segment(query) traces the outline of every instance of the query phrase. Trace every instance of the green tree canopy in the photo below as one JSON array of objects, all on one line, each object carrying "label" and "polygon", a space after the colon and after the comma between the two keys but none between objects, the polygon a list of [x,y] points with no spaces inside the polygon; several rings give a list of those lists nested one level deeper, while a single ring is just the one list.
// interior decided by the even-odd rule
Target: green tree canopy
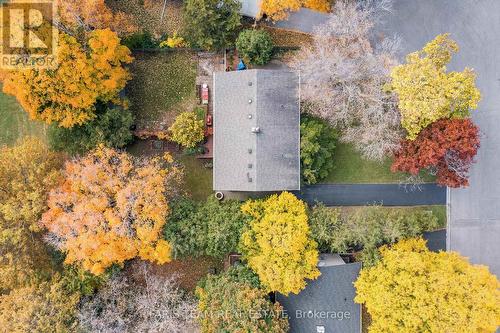
[{"label": "green tree canopy", "polygon": [[199,300],[198,307],[201,313],[200,320],[201,327],[203,333],[216,332],[286,333],[288,329],[288,323],[283,314],[283,310],[279,303],[272,304],[267,293],[256,286],[250,272],[245,267],[234,267],[220,275],[210,275],[200,283],[196,290],[196,294]]},{"label": "green tree canopy", "polygon": [[308,116],[303,116],[301,120],[300,130],[301,134],[301,141],[300,145],[301,151],[301,170],[304,181],[308,184],[314,184],[328,176],[334,166],[334,152],[338,138],[338,134],[336,130],[320,119]]},{"label": "green tree canopy", "polygon": [[134,118],[130,110],[119,107],[114,107],[110,108],[104,107],[97,107],[98,111],[94,119],[82,125],[78,125],[71,128],[65,128],[54,125],[49,126],[48,137],[49,145],[53,150],[60,151],[64,151],[72,155],[85,153],[95,148],[101,143],[110,148],[121,148],[133,140],[133,136],[130,129],[134,121]]},{"label": "green tree canopy", "polygon": [[192,46],[199,47],[210,50],[216,50],[233,45],[236,38],[237,29],[241,24],[241,18],[239,11],[241,7],[241,2],[234,0],[186,0],[184,3],[184,20],[185,22],[184,35]]},{"label": "green tree canopy", "polygon": [[171,213],[164,229],[165,238],[173,245],[173,254],[180,257],[189,256],[200,256],[205,255],[220,258],[231,252],[236,252],[242,230],[249,219],[240,211],[241,203],[233,200],[225,200],[221,203],[211,196],[205,203],[196,203],[187,199],[181,199],[176,201],[171,204]]},{"label": "green tree canopy", "polygon": [[390,244],[406,238],[419,236],[426,231],[435,230],[438,226],[438,220],[432,211],[418,208],[390,208],[378,206],[363,207],[356,209],[352,212],[342,215],[338,209],[333,209],[320,204],[312,209],[309,214],[312,237],[318,242],[321,251],[336,253],[341,253],[361,251],[360,258],[365,266],[372,266],[380,259],[378,247],[385,244]]},{"label": "green tree canopy", "polygon": [[252,64],[259,65],[264,65],[270,62],[273,51],[273,43],[270,34],[263,30],[248,29],[241,32],[238,37],[236,43],[236,47],[240,56],[244,58],[244,60]]}]

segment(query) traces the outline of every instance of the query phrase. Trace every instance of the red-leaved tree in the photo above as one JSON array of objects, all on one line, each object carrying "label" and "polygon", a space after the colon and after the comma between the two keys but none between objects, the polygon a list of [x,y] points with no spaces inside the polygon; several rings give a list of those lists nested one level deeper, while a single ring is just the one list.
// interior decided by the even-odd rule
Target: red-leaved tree
[{"label": "red-leaved tree", "polygon": [[414,141],[406,140],[402,142],[401,148],[395,155],[395,159],[391,167],[392,172],[400,171],[407,172],[413,175],[418,174],[421,169],[429,169],[436,173],[437,179],[437,183],[445,186],[454,187],[468,186],[468,175],[470,167],[480,146],[479,129],[470,119],[441,119],[424,129]]}]

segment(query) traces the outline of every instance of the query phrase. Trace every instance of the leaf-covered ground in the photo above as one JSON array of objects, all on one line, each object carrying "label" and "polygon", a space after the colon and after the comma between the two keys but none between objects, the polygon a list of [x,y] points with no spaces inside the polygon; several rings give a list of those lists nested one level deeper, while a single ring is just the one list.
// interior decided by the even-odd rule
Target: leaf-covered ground
[{"label": "leaf-covered ground", "polygon": [[163,11],[164,0],[140,0],[112,1],[110,0],[106,1],[109,7],[115,12],[120,11],[132,16],[135,20],[134,24],[138,26],[138,31],[147,31],[151,33],[156,37],[161,37],[165,34],[171,35],[176,32],[180,32],[182,29],[183,20],[182,19],[182,1],[178,0],[167,0],[163,19],[163,21],[161,15]]},{"label": "leaf-covered ground", "polygon": [[177,114],[181,111],[194,109],[195,99],[196,62],[192,53],[184,51],[163,52],[159,51],[150,53],[134,53],[135,59],[130,68],[133,77],[127,86],[126,92],[131,104],[131,108],[135,115],[139,124],[147,126],[151,123],[162,122],[167,126],[171,123]]}]

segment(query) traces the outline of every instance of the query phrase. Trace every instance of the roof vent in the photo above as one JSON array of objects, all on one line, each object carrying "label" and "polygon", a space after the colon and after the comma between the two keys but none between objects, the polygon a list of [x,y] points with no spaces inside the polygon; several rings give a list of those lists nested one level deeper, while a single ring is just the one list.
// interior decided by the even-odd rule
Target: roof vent
[{"label": "roof vent", "polygon": [[248,119],[252,119],[252,115],[250,114],[248,114]]},{"label": "roof vent", "polygon": [[251,177],[250,178],[250,174],[248,171],[247,175],[247,179],[250,184],[252,181],[253,181]]},{"label": "roof vent", "polygon": [[249,162],[248,167],[250,170],[253,166],[253,164],[251,163],[250,164]]},{"label": "roof vent", "polygon": [[252,99],[249,99],[248,102],[248,104],[251,104],[253,102]]},{"label": "roof vent", "polygon": [[248,86],[252,86],[253,84],[250,80],[248,83]]},{"label": "roof vent", "polygon": [[260,133],[260,127],[252,127],[251,132],[254,133]]},{"label": "roof vent", "polygon": [[248,148],[248,153],[251,154],[252,153],[252,149],[250,148]]}]

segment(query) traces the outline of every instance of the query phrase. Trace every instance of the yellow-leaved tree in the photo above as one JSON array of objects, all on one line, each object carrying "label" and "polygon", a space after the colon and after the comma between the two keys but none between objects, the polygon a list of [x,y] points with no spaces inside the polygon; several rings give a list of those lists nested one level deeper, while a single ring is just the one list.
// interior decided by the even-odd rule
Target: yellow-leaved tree
[{"label": "yellow-leaved tree", "polygon": [[446,65],[450,62],[452,54],[458,51],[458,44],[450,38],[448,34],[443,34],[438,36],[421,50],[407,55],[405,64],[394,67],[391,72],[391,82],[389,86],[398,96],[401,115],[401,122],[403,127],[407,132],[407,138],[411,140],[415,139],[421,130],[436,121],[445,118],[464,118],[469,116],[471,110],[476,108],[480,99],[480,93],[475,84],[475,74],[472,69],[466,68],[461,72],[447,72]]},{"label": "yellow-leaved tree", "polygon": [[328,12],[330,9],[330,2],[327,0],[261,0],[261,14],[265,14],[269,20],[275,21],[284,20],[288,18],[290,12],[298,11],[302,7],[304,7],[323,12]]},{"label": "yellow-leaved tree", "polygon": [[95,117],[95,104],[99,102],[120,104],[119,92],[124,88],[126,83],[130,78],[129,71],[122,66],[131,62],[130,50],[125,46],[121,45],[118,36],[109,29],[90,31],[85,45],[81,45],[74,37],[61,33],[57,50],[57,67],[53,69],[36,69],[14,70],[7,73],[3,85],[3,91],[16,97],[21,105],[29,114],[31,118],[44,121],[48,123],[57,122],[60,126],[68,128],[85,123]]},{"label": "yellow-leaved tree", "polygon": [[187,148],[194,148],[197,144],[203,140],[204,136],[204,124],[203,120],[198,120],[196,114],[193,112],[183,112],[177,116],[173,124],[169,127],[170,139],[175,142]]},{"label": "yellow-leaved tree", "polygon": [[51,260],[42,240],[41,231],[38,221],[42,214],[47,208],[46,202],[49,191],[61,181],[60,172],[63,163],[61,155],[49,151],[47,147],[35,138],[25,138],[17,143],[15,147],[5,147],[0,149],[0,293],[7,292],[12,289],[25,286],[50,276],[52,267]]},{"label": "yellow-leaved tree", "polygon": [[385,246],[381,248],[382,260],[375,266],[362,271],[355,285],[357,291],[356,302],[364,303],[372,319],[368,332],[375,333],[454,332],[495,332],[500,322],[500,282],[485,266],[471,265],[467,259],[454,252],[441,252],[437,253],[429,251],[423,239],[407,239],[389,247]]},{"label": "yellow-leaved tree", "polygon": [[76,310],[81,296],[77,293],[68,292],[63,281],[56,276],[52,281],[24,287],[16,289],[7,294],[0,296],[0,326],[2,332],[16,333],[27,332],[52,332],[57,333],[78,332],[77,319],[77,315]]},{"label": "yellow-leaved tree", "polygon": [[175,166],[170,156],[166,154],[163,158],[143,159],[136,159],[126,153],[100,146],[84,157],[66,163],[64,172],[65,180],[59,187],[50,192],[48,203],[49,209],[43,216],[41,222],[49,231],[48,239],[57,247],[66,253],[66,264],[82,264],[83,268],[97,275],[102,273],[113,264],[121,265],[127,260],[137,257],[160,264],[170,261],[171,245],[160,237],[169,211],[168,198],[177,191],[182,171]]},{"label": "yellow-leaved tree", "polygon": [[317,243],[311,238],[306,211],[306,205],[289,192],[284,192],[279,195],[273,195],[265,200],[251,200],[242,205],[242,211],[253,218],[248,227],[241,236],[240,243],[240,248],[249,267],[257,273],[264,288],[268,291],[276,291],[286,295],[290,293],[299,293],[306,285],[306,279],[315,279],[321,274],[317,268],[318,258]]}]

